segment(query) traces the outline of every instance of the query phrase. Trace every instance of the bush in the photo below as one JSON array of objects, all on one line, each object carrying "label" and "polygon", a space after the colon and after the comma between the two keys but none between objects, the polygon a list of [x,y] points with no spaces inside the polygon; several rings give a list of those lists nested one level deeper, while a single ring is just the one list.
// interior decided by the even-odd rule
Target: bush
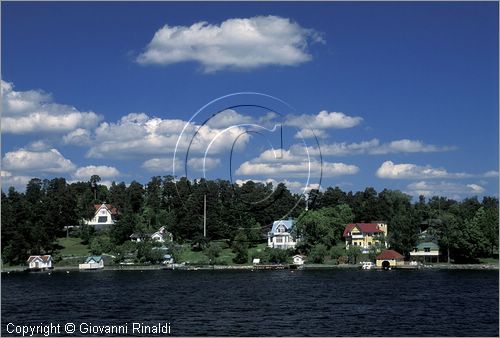
[{"label": "bush", "polygon": [[235,238],[232,244],[232,250],[235,254],[235,257],[233,258],[233,262],[240,264],[247,263],[248,261],[248,247],[247,243],[248,239],[244,233],[238,233]]},{"label": "bush", "polygon": [[339,256],[337,259],[337,263],[340,264],[347,264],[348,262],[348,257],[346,256]]},{"label": "bush", "polygon": [[333,259],[337,259],[341,256],[345,255],[346,254],[345,247],[335,246],[331,248],[330,253],[330,257]]},{"label": "bush", "polygon": [[205,250],[205,253],[211,263],[211,264],[215,264],[217,259],[222,251],[221,247],[217,243],[211,242],[207,247]]},{"label": "bush", "polygon": [[320,264],[324,262],[325,257],[328,253],[328,251],[326,245],[322,244],[316,244],[312,249],[309,255],[309,259],[314,263],[318,263]]},{"label": "bush", "polygon": [[109,236],[105,235],[101,235],[101,236],[94,237],[90,242],[90,250],[92,254],[96,255],[100,255],[104,253],[108,253],[113,252],[115,248],[110,239]]},{"label": "bush", "polygon": [[291,259],[289,259],[293,252],[293,251],[289,249],[285,250],[276,248],[267,248],[263,251],[267,251],[268,257],[267,255],[268,260],[267,262],[275,264],[282,264],[286,263]]},{"label": "bush", "polygon": [[362,254],[360,247],[352,245],[351,244],[347,250],[347,255],[351,264],[356,264],[358,260],[358,259]]}]

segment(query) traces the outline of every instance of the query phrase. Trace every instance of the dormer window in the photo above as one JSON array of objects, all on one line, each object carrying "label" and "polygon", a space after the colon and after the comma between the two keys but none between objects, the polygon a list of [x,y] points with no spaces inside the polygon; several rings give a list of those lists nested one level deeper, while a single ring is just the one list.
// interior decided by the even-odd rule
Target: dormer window
[{"label": "dormer window", "polygon": [[285,231],[285,227],[283,226],[279,226],[278,229],[278,233],[284,233]]}]

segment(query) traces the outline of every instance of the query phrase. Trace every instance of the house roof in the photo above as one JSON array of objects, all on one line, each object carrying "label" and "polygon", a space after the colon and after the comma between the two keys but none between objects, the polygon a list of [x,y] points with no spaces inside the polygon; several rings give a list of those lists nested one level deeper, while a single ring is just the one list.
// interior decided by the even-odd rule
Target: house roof
[{"label": "house roof", "polygon": [[94,207],[96,211],[96,212],[103,206],[107,209],[108,209],[111,214],[113,215],[117,215],[118,214],[118,210],[112,205],[110,204],[106,204],[102,203],[104,204],[95,204]]},{"label": "house roof", "polygon": [[377,260],[390,259],[396,259],[394,260],[403,259],[404,257],[404,256],[397,252],[393,250],[384,250],[377,256],[376,257]]},{"label": "house roof", "polygon": [[376,223],[350,223],[352,224],[347,224],[344,230],[343,236],[346,237],[350,231],[356,227],[362,232],[365,233],[378,233],[383,232],[383,231],[379,229],[379,225]]},{"label": "house roof", "polygon": [[102,256],[90,256],[86,258],[85,263],[91,263],[89,262],[93,261],[97,263],[98,263],[102,260]]},{"label": "house roof", "polygon": [[439,250],[439,246],[436,243],[432,242],[422,242],[418,244],[417,247],[419,250],[423,250],[425,248],[430,248],[434,250]]},{"label": "house roof", "polygon": [[133,233],[133,234],[129,236],[129,237],[133,239],[142,238],[146,238],[151,237],[152,234],[146,233]]},{"label": "house roof", "polygon": [[30,263],[35,260],[38,259],[42,260],[44,262],[49,262],[47,261],[51,260],[51,255],[32,255],[31,257],[30,255],[27,261],[29,263]]},{"label": "house roof", "polygon": [[295,222],[293,219],[288,219],[290,220],[282,220],[274,221],[272,227],[271,232],[276,234],[278,226],[282,224],[285,226],[287,231],[289,232],[293,229]]}]

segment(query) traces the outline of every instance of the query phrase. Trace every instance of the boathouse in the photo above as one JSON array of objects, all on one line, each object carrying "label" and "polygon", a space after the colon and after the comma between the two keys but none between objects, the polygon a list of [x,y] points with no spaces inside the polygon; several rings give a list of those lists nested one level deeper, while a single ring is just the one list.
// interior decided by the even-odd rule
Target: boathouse
[{"label": "boathouse", "polygon": [[53,268],[51,255],[34,255],[29,257],[27,261],[29,270],[44,270],[51,269]]},{"label": "boathouse", "polygon": [[104,266],[104,262],[102,256],[88,256],[83,264],[79,264],[79,269],[83,270],[87,270],[102,269]]},{"label": "boathouse", "polygon": [[404,256],[397,252],[398,251],[390,250],[384,250],[377,256],[376,257],[376,265],[377,267],[388,268],[393,268],[399,266],[404,265]]}]

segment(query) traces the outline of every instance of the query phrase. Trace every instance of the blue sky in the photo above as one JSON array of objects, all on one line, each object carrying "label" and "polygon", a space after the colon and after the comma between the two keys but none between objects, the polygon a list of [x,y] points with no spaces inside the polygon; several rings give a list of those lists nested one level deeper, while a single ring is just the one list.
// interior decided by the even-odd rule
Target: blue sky
[{"label": "blue sky", "polygon": [[[357,191],[367,187],[399,189],[410,194],[443,195],[455,198],[498,194],[498,2],[472,2],[368,3],[364,2],[274,3],[179,3],[159,2],[63,3],[2,2],[2,188],[12,184],[21,190],[30,177],[66,177],[69,181],[86,180],[95,172],[105,181],[147,182],[151,176],[171,174],[173,153],[181,131],[190,119],[178,145],[176,174],[182,174],[188,139],[196,137],[188,156],[188,178],[201,177],[204,157],[206,177],[228,179],[231,167],[233,180],[285,181],[297,192],[307,186],[339,186],[345,190]],[[213,100],[235,92],[257,92],[279,98],[292,107],[260,95],[241,95],[219,100],[193,118],[194,113]],[[266,109],[242,106],[222,113],[217,120],[204,121],[218,110],[240,104],[261,104],[284,115],[272,117]],[[275,159],[269,143],[276,149],[281,147],[279,132],[267,132],[276,124],[283,128],[283,158]],[[320,153],[310,130],[318,137]],[[230,147],[238,139],[231,160]],[[324,161],[320,180],[320,157]]]}]

